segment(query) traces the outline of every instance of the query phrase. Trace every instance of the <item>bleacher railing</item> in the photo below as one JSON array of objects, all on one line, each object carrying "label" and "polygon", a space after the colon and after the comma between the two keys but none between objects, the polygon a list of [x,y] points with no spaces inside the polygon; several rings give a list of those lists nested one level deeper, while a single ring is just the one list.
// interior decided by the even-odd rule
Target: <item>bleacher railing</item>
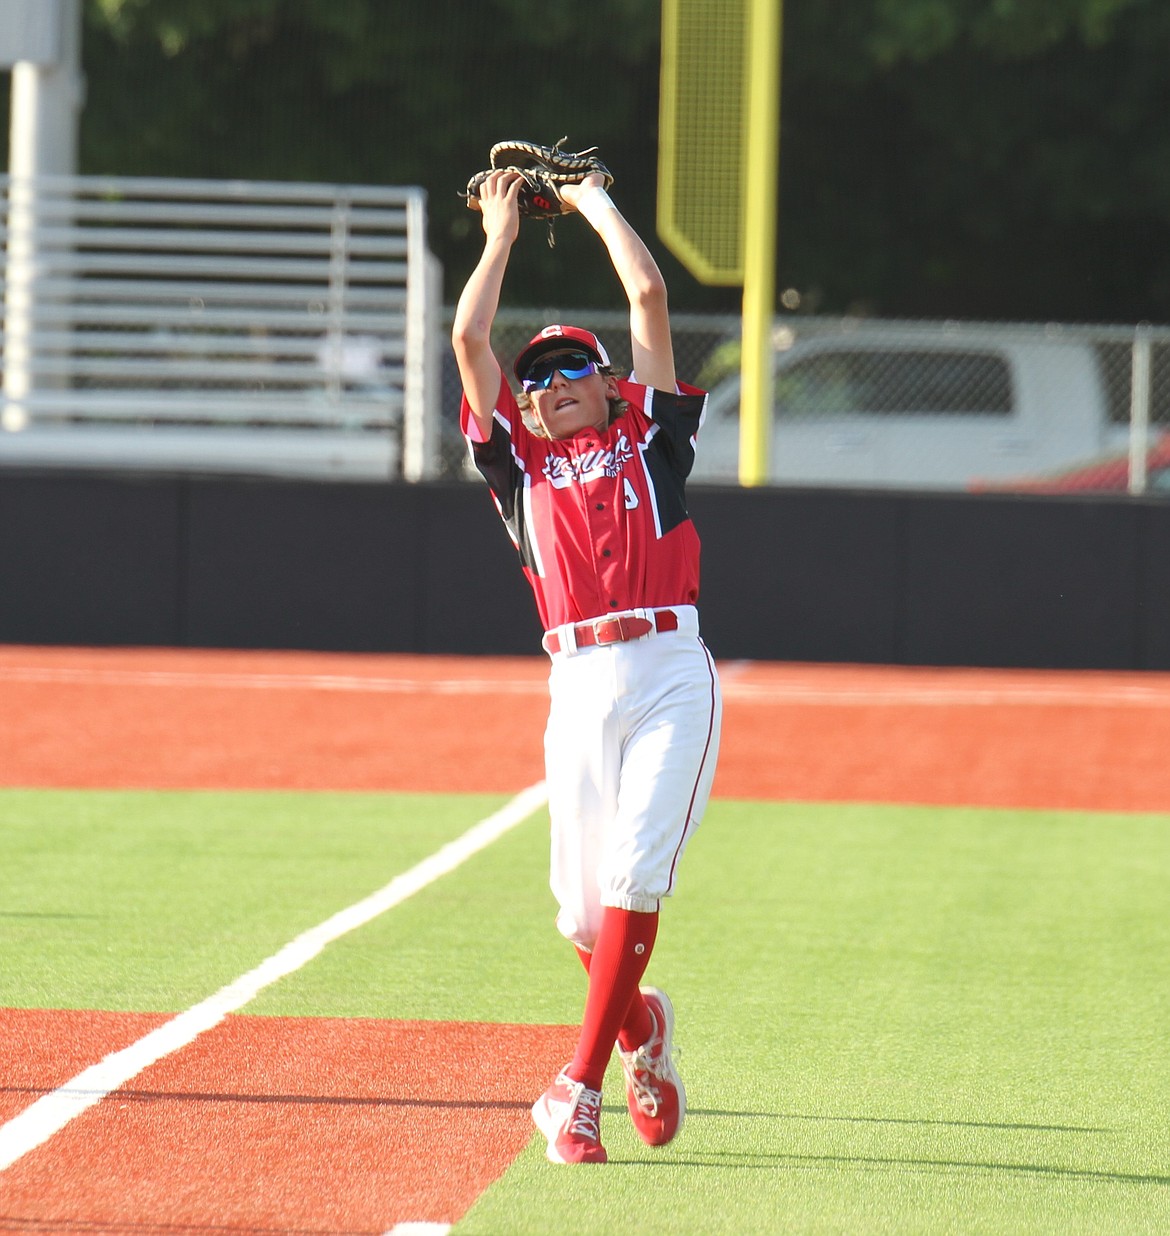
[{"label": "bleacher railing", "polygon": [[0,413],[0,464],[225,472],[349,478],[424,479],[439,470],[435,406],[439,396],[439,270],[426,242],[426,200],[422,189],[105,177],[57,177],[18,181],[0,176],[3,210],[4,379]]}]

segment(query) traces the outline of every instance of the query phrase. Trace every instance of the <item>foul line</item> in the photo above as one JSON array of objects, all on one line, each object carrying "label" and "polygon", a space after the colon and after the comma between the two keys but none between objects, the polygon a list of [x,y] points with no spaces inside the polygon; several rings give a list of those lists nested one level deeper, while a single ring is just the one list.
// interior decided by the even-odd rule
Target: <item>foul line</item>
[{"label": "foul line", "polygon": [[252,1000],[262,989],[300,969],[334,941],[398,905],[451,871],[515,827],[548,801],[546,785],[540,781],[520,793],[506,805],[374,893],[302,933],[254,969],[120,1051],[114,1052],[40,1099],[0,1127],[0,1173],[23,1156],[44,1143],[75,1118],[159,1060],[184,1047]]},{"label": "foul line", "polygon": [[475,678],[438,679],[307,673],[111,669],[59,666],[0,666],[0,681],[17,683],[109,687],[166,687],[208,689],[327,691],[387,694],[418,693],[453,694],[547,694],[547,679]]},{"label": "foul line", "polygon": [[939,708],[1028,706],[1035,707],[1117,708],[1122,707],[1170,709],[1170,689],[1154,687],[1098,685],[1088,684],[1082,687],[1061,685],[1025,684],[982,687],[944,684],[916,687],[900,685],[855,687],[808,687],[797,684],[746,684],[736,682],[724,692],[724,698],[747,705],[790,706]]},{"label": "foul line", "polygon": [[[934,682],[903,680],[888,682],[805,681],[802,677],[758,682],[744,681],[752,662],[734,661],[719,666],[725,701],[746,705],[820,707],[916,707],[1013,706],[1170,708],[1170,685],[1162,676],[1146,681],[1105,681],[1089,670],[1082,682],[1033,680],[1014,682],[1007,678],[987,683],[957,681],[949,676]],[[110,669],[93,667],[0,665],[0,684],[224,690],[351,692],[364,694],[503,695],[547,695],[545,677],[460,677],[439,679],[332,674],[229,671]]]}]

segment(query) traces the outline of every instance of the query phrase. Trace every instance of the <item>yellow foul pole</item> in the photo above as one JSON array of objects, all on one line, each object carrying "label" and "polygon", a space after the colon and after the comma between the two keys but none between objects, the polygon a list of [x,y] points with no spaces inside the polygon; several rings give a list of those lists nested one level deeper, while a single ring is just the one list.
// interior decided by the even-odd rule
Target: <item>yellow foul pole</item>
[{"label": "yellow foul pole", "polygon": [[779,126],[779,97],[782,0],[752,0],[748,28],[747,119],[745,198],[739,477],[742,485],[762,485],[768,478],[772,413],[772,323],[774,314]]}]

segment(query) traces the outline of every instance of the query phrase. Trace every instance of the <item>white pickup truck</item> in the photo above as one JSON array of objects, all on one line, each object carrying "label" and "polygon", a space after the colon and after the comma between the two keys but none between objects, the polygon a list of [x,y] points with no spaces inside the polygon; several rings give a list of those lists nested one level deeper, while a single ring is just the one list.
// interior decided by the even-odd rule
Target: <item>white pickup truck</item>
[{"label": "white pickup truck", "polygon": [[[848,323],[804,336],[782,326],[775,336],[774,399],[768,481],[781,484],[955,489],[1074,465],[1126,445],[1127,425],[1110,417],[1109,392],[1099,350],[1087,337],[1043,329]],[[713,386],[692,481],[734,484],[739,474],[739,373]]]}]

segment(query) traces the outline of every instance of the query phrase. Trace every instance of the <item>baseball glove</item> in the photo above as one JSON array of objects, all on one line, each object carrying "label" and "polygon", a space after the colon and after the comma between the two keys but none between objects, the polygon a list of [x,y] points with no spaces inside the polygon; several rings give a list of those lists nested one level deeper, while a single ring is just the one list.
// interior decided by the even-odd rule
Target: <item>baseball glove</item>
[{"label": "baseball glove", "polygon": [[489,156],[490,167],[472,176],[463,194],[470,208],[478,208],[479,188],[491,171],[503,169],[518,171],[523,178],[518,200],[520,217],[548,221],[549,246],[556,244],[552,224],[566,211],[558,190],[561,185],[581,182],[590,174],[601,173],[607,190],[613,182],[613,176],[595,152],[596,147],[576,152],[563,151],[562,146],[568,137],[563,137],[553,146],[520,140],[499,142],[492,147]]}]

